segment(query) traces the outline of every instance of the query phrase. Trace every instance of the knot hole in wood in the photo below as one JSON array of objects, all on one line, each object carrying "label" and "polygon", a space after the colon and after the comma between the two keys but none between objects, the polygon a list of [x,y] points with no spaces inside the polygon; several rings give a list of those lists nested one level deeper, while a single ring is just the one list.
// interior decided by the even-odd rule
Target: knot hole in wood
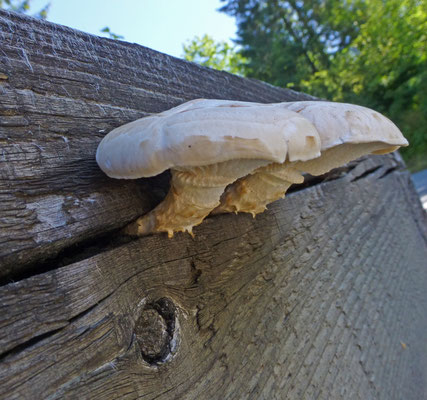
[{"label": "knot hole in wood", "polygon": [[177,342],[176,327],[176,309],[172,301],[166,298],[162,298],[145,305],[145,306],[136,322],[134,330],[136,340],[144,360],[151,365],[159,365],[169,360],[176,349]]}]

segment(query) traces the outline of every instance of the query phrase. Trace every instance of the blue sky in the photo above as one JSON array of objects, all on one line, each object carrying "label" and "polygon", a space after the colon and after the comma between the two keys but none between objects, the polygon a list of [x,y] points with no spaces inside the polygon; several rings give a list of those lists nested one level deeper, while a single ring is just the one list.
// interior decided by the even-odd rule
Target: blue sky
[{"label": "blue sky", "polygon": [[[51,5],[48,15],[49,21],[68,26],[86,32],[101,36],[106,36],[98,31],[108,25],[113,33],[123,35],[128,42],[134,42],[171,55],[179,57],[182,55],[182,44],[197,35],[209,34],[216,40],[229,40],[235,37],[236,28],[234,19],[216,10],[221,6],[220,0],[75,0],[50,0]],[[31,10],[32,14],[42,8],[49,0],[33,0]]]}]

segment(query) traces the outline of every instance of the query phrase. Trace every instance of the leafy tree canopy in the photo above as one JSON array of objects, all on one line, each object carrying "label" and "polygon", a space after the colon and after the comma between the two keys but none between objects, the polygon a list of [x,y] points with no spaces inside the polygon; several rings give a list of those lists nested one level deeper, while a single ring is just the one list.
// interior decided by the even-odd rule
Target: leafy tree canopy
[{"label": "leafy tree canopy", "polygon": [[235,46],[231,45],[225,41],[215,42],[213,38],[208,35],[205,35],[201,37],[196,37],[183,45],[183,56],[186,60],[195,62],[204,66],[219,70],[224,70],[231,73],[243,76],[246,59],[237,51]]},{"label": "leafy tree canopy", "polygon": [[[196,37],[183,46],[184,58],[212,68],[259,79],[281,87],[289,87],[331,100],[352,102],[373,108],[389,116],[402,130],[412,145],[401,152],[412,170],[427,168],[427,0],[220,0],[225,4],[220,10],[235,17],[238,26],[236,46],[223,42],[216,42],[207,35]],[[32,0],[0,0],[0,7],[18,12],[29,13]],[[101,30],[115,40],[122,38],[107,27]],[[45,19],[49,8],[49,3],[34,16]]]},{"label": "leafy tree canopy", "polygon": [[238,29],[237,43],[242,47],[241,54],[249,60],[245,66],[246,75],[283,87],[289,87],[332,100],[353,102],[373,108],[388,115],[402,130],[411,143],[411,147],[401,150],[409,165],[413,170],[427,167],[427,6],[424,0],[222,0],[224,4],[222,11],[236,18]]}]

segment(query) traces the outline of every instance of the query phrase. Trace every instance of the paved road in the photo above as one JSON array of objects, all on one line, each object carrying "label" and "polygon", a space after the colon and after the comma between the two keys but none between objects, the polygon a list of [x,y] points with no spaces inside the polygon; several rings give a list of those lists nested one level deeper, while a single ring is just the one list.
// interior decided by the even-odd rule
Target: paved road
[{"label": "paved road", "polygon": [[412,176],[413,181],[415,185],[415,187],[420,197],[420,199],[422,203],[425,210],[427,210],[427,169],[422,171],[421,171],[414,174]]}]

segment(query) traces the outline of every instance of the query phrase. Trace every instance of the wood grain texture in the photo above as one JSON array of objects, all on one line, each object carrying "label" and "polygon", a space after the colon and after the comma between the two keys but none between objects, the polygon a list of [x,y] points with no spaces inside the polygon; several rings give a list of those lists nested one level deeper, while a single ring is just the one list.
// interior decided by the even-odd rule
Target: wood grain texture
[{"label": "wood grain texture", "polygon": [[314,178],[255,218],[247,215],[212,216],[195,229],[196,238],[181,233],[169,240],[165,234],[124,241],[114,231],[154,206],[167,188],[168,174],[152,179],[127,182],[107,179],[98,169],[94,160],[95,147],[107,131],[126,122],[198,97],[274,102],[311,97],[194,65],[136,45],[99,38],[63,27],[0,10],[0,278],[0,399],[353,399],[416,400],[427,398],[427,219],[399,154],[364,158],[324,177]]},{"label": "wood grain texture", "polygon": [[94,157],[98,143],[107,132],[120,125],[149,114],[162,111],[194,98],[212,98],[267,102],[313,99],[311,96],[277,88],[254,80],[250,81],[224,72],[214,71],[134,44],[97,37],[46,22],[0,10],[0,175],[1,224],[0,229],[0,277],[5,276],[40,259],[56,255],[61,249],[101,233],[119,228],[149,210],[152,206],[147,188],[135,181],[117,181],[107,178],[98,168]]},{"label": "wood grain texture", "polygon": [[[410,178],[395,158],[383,156],[366,159],[340,178],[291,194],[285,199],[272,204],[269,211],[256,217],[227,215],[211,218],[195,229],[196,239],[180,233],[170,240],[161,235],[142,238],[84,260],[1,288],[1,347],[6,350],[0,364],[0,398],[11,399],[33,398],[214,399],[349,399],[420,399],[427,394],[426,375],[427,286],[425,214],[412,204],[414,192],[408,185]],[[145,305],[162,298],[168,298],[176,308],[175,348],[166,362],[154,365],[144,360],[135,333],[135,325]]]}]

